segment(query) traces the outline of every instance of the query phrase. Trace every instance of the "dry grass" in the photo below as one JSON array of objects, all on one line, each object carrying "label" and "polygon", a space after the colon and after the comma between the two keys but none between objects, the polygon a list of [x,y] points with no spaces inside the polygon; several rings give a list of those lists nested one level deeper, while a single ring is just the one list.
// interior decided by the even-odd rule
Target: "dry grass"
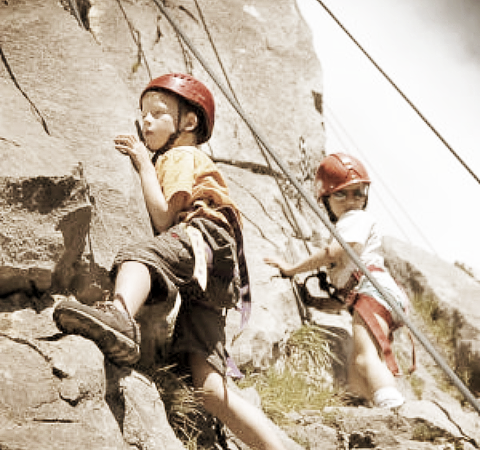
[{"label": "dry grass", "polygon": [[414,295],[412,301],[412,305],[428,329],[430,334],[435,338],[439,346],[440,346],[447,351],[449,358],[453,357],[454,349],[454,342],[456,330],[454,320],[441,311],[441,308],[436,300],[430,296]]},{"label": "dry grass", "polygon": [[[327,406],[340,406],[344,404],[341,392],[332,388],[332,362],[336,360],[329,343],[329,332],[316,325],[310,324],[302,327],[291,335],[283,348],[284,357],[266,371],[261,373],[245,369],[246,377],[238,383],[240,388],[254,386],[262,399],[262,407],[267,416],[279,426],[293,424],[291,413],[304,410],[317,411],[323,416],[322,410]],[[164,402],[169,422],[177,435],[187,449],[192,450],[211,448],[212,434],[216,425],[213,419],[198,402],[192,387],[185,378],[179,377],[173,366],[157,369],[152,375]]]},{"label": "dry grass", "polygon": [[305,325],[290,336],[285,346],[284,356],[276,365],[261,373],[247,372],[246,378],[239,383],[240,387],[254,386],[261,397],[263,409],[267,415],[279,426],[291,424],[290,414],[303,410],[315,410],[320,412],[327,406],[339,405],[341,401],[339,392],[332,389],[331,376],[331,364],[335,357],[330,350],[327,331],[315,325]]},{"label": "dry grass", "polygon": [[[437,300],[431,296],[414,295],[412,301],[412,305],[419,316],[424,325],[430,340],[435,342],[436,349],[439,350],[449,366],[453,368],[456,374],[469,389],[472,389],[472,371],[468,356],[461,352],[457,345],[456,339],[461,318],[442,310]],[[441,375],[437,378],[440,385],[443,390],[447,391],[454,397],[462,400],[463,398],[451,381],[442,371]]]},{"label": "dry grass", "polygon": [[215,439],[214,435],[215,420],[211,415],[207,413],[201,404],[197,399],[192,385],[188,382],[186,377],[178,375],[175,370],[175,366],[160,367],[153,373],[153,379],[159,391],[164,404],[168,420],[172,428],[177,436],[188,450],[195,450],[205,448],[211,448],[210,442]]}]

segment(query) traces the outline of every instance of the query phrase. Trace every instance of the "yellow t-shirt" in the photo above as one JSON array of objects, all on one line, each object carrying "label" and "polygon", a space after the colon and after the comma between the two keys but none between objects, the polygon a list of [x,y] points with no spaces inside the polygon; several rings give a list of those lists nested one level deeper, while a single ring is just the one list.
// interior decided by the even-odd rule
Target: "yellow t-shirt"
[{"label": "yellow t-shirt", "polygon": [[177,193],[186,193],[188,200],[185,209],[179,214],[178,221],[188,221],[195,217],[205,217],[228,226],[229,224],[224,215],[214,209],[224,206],[232,207],[240,224],[240,215],[237,207],[230,197],[226,182],[215,164],[204,152],[193,146],[173,147],[158,158],[155,167],[158,179],[167,203]]}]

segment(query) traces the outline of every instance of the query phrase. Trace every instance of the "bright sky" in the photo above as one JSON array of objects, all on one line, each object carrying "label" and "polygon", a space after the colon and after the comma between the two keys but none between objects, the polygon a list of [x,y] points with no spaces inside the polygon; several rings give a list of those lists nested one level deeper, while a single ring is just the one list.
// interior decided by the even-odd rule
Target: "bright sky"
[{"label": "bright sky", "polygon": [[[460,261],[480,273],[480,185],[458,161],[326,12],[317,0],[296,0],[312,31],[315,47],[323,70],[325,115],[327,128],[327,153],[342,151],[356,155],[365,162],[373,181],[369,208],[378,218],[386,233],[421,247],[451,262]],[[380,67],[396,84],[475,174],[480,178],[480,36],[480,3],[475,0],[327,0],[323,2]]]}]

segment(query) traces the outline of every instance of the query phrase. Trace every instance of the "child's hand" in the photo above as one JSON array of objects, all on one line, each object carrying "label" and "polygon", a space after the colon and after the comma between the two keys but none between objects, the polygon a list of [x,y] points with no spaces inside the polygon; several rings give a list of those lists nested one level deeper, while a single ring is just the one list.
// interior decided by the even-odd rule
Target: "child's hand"
[{"label": "child's hand", "polygon": [[264,257],[264,262],[271,266],[278,268],[283,277],[289,277],[293,276],[293,273],[291,269],[292,267],[290,264],[280,259],[273,257]]},{"label": "child's hand", "polygon": [[119,135],[114,139],[115,145],[116,150],[126,155],[130,156],[132,162],[136,170],[140,171],[142,167],[145,167],[145,164],[151,164],[150,154],[148,150],[143,143],[139,141],[137,137],[133,135]]}]

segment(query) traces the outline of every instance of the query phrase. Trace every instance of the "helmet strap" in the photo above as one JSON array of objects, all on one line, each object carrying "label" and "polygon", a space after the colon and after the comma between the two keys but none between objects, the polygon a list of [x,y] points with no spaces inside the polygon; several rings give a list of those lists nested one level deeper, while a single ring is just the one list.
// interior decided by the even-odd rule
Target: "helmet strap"
[{"label": "helmet strap", "polygon": [[334,224],[339,220],[333,212],[330,205],[328,196],[324,196],[320,198],[327,212],[329,218],[332,223]]},{"label": "helmet strap", "polygon": [[[333,212],[330,205],[328,196],[324,196],[322,197],[321,198],[322,204],[323,204],[327,212],[329,218],[332,223],[335,224],[338,220],[338,218]],[[367,197],[366,197],[364,205],[362,209],[365,210],[367,206],[368,202],[368,190],[367,193]]]},{"label": "helmet strap", "polygon": [[367,183],[366,190],[366,197],[365,202],[363,208],[365,210],[367,206],[368,202],[369,196],[370,185],[368,184]]},{"label": "helmet strap", "polygon": [[180,127],[181,120],[184,110],[184,106],[183,101],[179,98],[178,104],[178,108],[176,125],[176,129],[174,133],[172,133],[167,141],[163,146],[156,150],[152,160],[154,166],[159,157],[165,153],[171,148],[178,137],[179,137],[183,130]]}]

